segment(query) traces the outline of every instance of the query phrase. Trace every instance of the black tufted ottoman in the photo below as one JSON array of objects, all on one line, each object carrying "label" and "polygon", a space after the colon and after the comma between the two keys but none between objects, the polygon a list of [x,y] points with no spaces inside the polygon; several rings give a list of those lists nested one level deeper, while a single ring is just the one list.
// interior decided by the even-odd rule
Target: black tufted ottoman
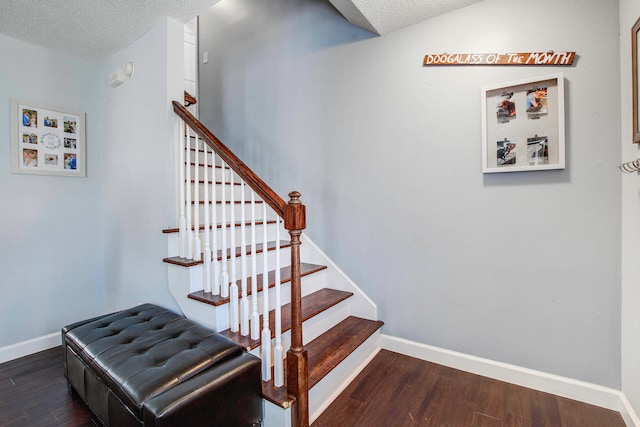
[{"label": "black tufted ottoman", "polygon": [[82,398],[104,425],[117,427],[138,426],[213,426],[246,427],[260,425],[262,414],[260,360],[243,351],[241,347],[216,333],[166,309],[150,304],[145,304],[130,309],[71,324],[61,329],[65,364],[65,374],[71,392]]}]

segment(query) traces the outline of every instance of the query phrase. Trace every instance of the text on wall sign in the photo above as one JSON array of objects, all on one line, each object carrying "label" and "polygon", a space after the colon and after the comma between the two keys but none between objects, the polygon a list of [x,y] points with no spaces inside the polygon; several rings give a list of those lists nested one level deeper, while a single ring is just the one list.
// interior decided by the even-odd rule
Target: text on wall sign
[{"label": "text on wall sign", "polygon": [[429,54],[425,55],[423,62],[423,66],[438,65],[525,65],[540,66],[547,65],[568,66],[572,65],[575,58],[575,52],[556,52],[551,51],[547,52],[504,53],[455,53]]}]

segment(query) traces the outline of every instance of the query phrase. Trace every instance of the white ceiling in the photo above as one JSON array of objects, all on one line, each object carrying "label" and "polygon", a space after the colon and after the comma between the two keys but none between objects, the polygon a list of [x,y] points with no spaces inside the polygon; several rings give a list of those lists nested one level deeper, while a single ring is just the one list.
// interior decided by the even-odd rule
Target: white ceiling
[{"label": "white ceiling", "polygon": [[483,0],[329,0],[340,13],[351,23],[379,35],[383,35],[398,29],[409,26],[472,4]]},{"label": "white ceiling", "polygon": [[[171,16],[185,23],[221,0],[0,0],[0,33],[34,44],[94,62],[100,63],[124,48],[154,26],[162,16]],[[380,35],[396,30],[474,3],[482,0],[329,0],[350,23]]]},{"label": "white ceiling", "polygon": [[0,0],[0,33],[41,46],[94,62],[102,62],[130,44],[155,25],[162,16],[170,16],[186,22],[216,4],[220,0]]}]

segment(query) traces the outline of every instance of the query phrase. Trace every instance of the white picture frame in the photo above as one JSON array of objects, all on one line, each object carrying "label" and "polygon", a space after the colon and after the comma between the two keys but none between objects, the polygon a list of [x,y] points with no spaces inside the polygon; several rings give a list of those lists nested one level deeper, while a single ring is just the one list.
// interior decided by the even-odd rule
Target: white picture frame
[{"label": "white picture frame", "polygon": [[631,48],[632,70],[632,110],[633,114],[632,119],[633,126],[632,135],[632,140],[635,144],[640,143],[640,109],[639,105],[640,95],[640,84],[638,63],[640,56],[640,17],[634,25],[631,31]]},{"label": "white picture frame", "polygon": [[11,99],[11,173],[23,174],[50,175],[74,177],[86,177],[85,114],[64,108],[16,99]]},{"label": "white picture frame", "polygon": [[564,78],[562,73],[538,77],[484,87],[481,91],[482,113],[482,173],[514,172],[565,169],[565,130],[564,107]]}]

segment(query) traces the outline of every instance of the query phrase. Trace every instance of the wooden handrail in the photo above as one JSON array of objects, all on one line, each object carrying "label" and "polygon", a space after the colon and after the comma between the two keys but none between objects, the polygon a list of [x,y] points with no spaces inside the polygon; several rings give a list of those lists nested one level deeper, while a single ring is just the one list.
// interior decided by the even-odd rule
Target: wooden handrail
[{"label": "wooden handrail", "polygon": [[197,103],[197,101],[195,97],[186,91],[184,91],[184,103],[185,107],[188,107]]},{"label": "wooden handrail", "polygon": [[285,219],[285,229],[287,220],[285,214],[287,203],[258,176],[241,160],[184,107],[177,101],[173,101],[174,111],[178,116],[182,118],[189,127],[210,147],[221,157],[223,161],[241,177],[279,216]]}]

